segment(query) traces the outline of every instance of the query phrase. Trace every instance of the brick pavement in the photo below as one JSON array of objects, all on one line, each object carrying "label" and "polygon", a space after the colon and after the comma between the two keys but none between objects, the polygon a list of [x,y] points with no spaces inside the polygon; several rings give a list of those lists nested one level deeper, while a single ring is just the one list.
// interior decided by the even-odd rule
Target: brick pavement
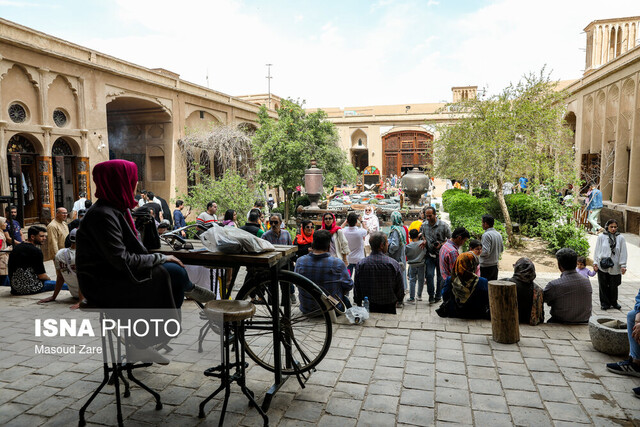
[{"label": "brick pavement", "polygon": [[[490,322],[439,318],[426,301],[405,306],[397,316],[375,314],[362,326],[335,324],[331,350],[302,390],[294,378],[289,380],[275,397],[268,414],[272,425],[287,426],[326,425],[352,426],[383,425],[535,425],[640,425],[640,403],[630,392],[640,384],[640,380],[606,372],[605,364],[619,359],[596,351],[591,347],[587,325],[521,325],[521,341],[513,346],[492,342]],[[26,326],[11,316],[22,307],[49,315],[64,316],[71,299],[39,307],[35,302],[42,296],[12,297],[4,287],[0,292],[0,304],[3,314],[0,321],[0,425],[67,426],[78,422],[78,410],[101,379],[103,369],[99,363],[75,363],[71,361],[48,363],[33,353],[34,338]],[[165,407],[157,412],[149,395],[133,386],[131,397],[122,400],[126,425],[217,425],[221,399],[215,399],[209,406],[206,420],[197,419],[197,404],[218,385],[214,380],[203,377],[202,370],[212,364],[207,354],[200,354],[192,346],[177,346],[171,364],[141,370],[138,376],[160,392]],[[90,406],[87,415],[88,425],[111,425],[115,423],[114,389],[107,387]],[[260,426],[260,420],[234,385],[225,425]],[[640,285],[640,273],[631,265],[620,289],[621,311],[608,311],[607,315],[624,320]],[[265,370],[252,364],[248,372],[248,384],[260,400],[271,384],[272,376]],[[194,324],[185,334],[194,339],[197,334],[197,313],[194,303],[186,302],[183,317]],[[638,238],[629,237],[630,260],[639,259]],[[594,314],[602,314],[598,304],[597,281],[593,279]],[[558,274],[540,274],[537,282],[543,286]]]}]

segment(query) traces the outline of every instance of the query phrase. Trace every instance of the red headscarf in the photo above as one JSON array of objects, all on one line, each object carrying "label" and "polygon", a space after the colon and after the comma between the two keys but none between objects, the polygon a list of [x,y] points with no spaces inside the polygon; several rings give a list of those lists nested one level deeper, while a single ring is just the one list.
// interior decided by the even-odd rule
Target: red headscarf
[{"label": "red headscarf", "polygon": [[338,226],[336,220],[335,214],[331,213],[325,213],[323,216],[322,222],[321,229],[325,230],[327,229],[325,223],[324,219],[327,214],[330,214],[333,218],[332,229],[328,230],[332,235],[342,228]]},{"label": "red headscarf", "polygon": [[134,197],[138,176],[138,172],[136,164],[132,162],[124,160],[109,160],[96,165],[93,170],[93,178],[96,185],[96,189],[95,194],[97,198],[105,201],[117,209],[124,213],[133,231],[137,234],[133,219],[129,210],[138,205]]}]

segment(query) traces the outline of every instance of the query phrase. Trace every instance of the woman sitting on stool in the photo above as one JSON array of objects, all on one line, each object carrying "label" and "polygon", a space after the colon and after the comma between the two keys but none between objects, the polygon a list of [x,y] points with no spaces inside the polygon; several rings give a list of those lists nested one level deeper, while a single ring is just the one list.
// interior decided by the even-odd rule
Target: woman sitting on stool
[{"label": "woman sitting on stool", "polygon": [[[97,201],[87,212],[77,233],[76,241],[77,249],[76,261],[79,286],[89,304],[101,308],[144,309],[173,309],[179,319],[177,311],[181,306],[185,295],[203,303],[216,298],[213,293],[191,283],[181,261],[175,257],[158,254],[149,254],[141,242],[130,211],[137,204],[134,198],[138,175],[136,164],[125,160],[110,160],[96,165],[93,170]],[[127,348],[127,358],[167,364],[168,360],[151,348],[146,347],[169,341],[169,337],[161,336],[130,340],[134,345]]]}]

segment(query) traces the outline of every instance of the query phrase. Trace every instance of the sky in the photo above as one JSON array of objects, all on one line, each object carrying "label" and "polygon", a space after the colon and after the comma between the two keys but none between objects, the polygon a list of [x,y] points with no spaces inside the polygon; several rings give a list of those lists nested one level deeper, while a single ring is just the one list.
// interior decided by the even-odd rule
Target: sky
[{"label": "sky", "polygon": [[282,97],[304,100],[307,107],[334,107],[441,102],[451,101],[451,87],[474,85],[492,95],[529,72],[539,72],[545,65],[554,80],[579,79],[585,66],[585,27],[593,20],[640,15],[640,2],[636,0],[538,0],[532,2],[517,0],[352,0],[344,1],[222,0],[0,0],[0,17],[86,47],[150,68],[164,68],[177,73],[185,80],[231,95],[267,93],[267,64],[271,64],[271,92]]}]

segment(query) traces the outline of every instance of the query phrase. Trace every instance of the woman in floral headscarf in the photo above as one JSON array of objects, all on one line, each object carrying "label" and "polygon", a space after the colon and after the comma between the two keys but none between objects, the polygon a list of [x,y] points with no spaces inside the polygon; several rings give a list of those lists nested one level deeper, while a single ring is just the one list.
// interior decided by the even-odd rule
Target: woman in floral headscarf
[{"label": "woman in floral headscarf", "polygon": [[406,281],[406,258],[405,249],[407,241],[406,240],[406,232],[403,224],[401,212],[394,211],[391,216],[392,225],[389,235],[389,247],[388,251],[390,257],[394,259],[400,264],[402,272],[404,289],[407,290]]},{"label": "woman in floral headscarf", "polygon": [[543,289],[534,283],[536,276],[535,266],[530,259],[524,257],[517,260],[513,266],[514,270],[513,276],[507,280],[517,284],[517,295],[519,318],[519,323],[528,323],[533,326],[544,322]]},{"label": "woman in floral headscarf", "polygon": [[435,311],[442,317],[450,317],[474,319],[481,318],[489,318],[488,282],[487,279],[477,276],[476,271],[479,262],[477,256],[471,252],[463,252],[457,259],[454,265],[451,277],[446,280],[443,289],[443,304]]},{"label": "woman in floral headscarf", "polygon": [[328,212],[323,215],[323,219],[321,229],[328,230],[331,234],[330,255],[343,260],[346,266],[348,265],[347,256],[350,252],[347,240],[340,226],[337,225],[335,215],[332,213]]},{"label": "woman in floral headscarf", "polygon": [[365,207],[364,211],[364,215],[362,217],[362,224],[364,229],[367,230],[367,235],[365,238],[365,253],[367,252],[367,248],[370,252],[369,236],[380,229],[378,216],[377,218],[374,208],[370,205]]}]

